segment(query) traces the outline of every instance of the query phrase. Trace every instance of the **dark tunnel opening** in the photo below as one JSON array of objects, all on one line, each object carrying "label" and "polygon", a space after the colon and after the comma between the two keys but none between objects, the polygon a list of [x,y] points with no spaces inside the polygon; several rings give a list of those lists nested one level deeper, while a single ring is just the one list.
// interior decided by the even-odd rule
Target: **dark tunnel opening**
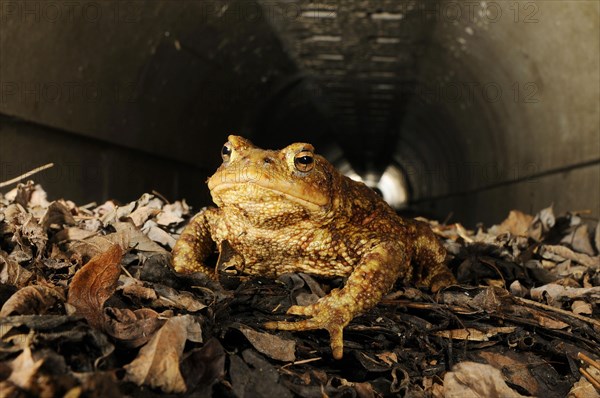
[{"label": "dark tunnel opening", "polygon": [[[184,197],[197,207],[210,203],[204,181],[219,164],[219,150],[230,132],[246,136],[263,148],[280,148],[297,141],[309,142],[345,173],[379,190],[393,206],[445,219],[448,215],[469,225],[498,222],[513,208],[532,213],[552,203],[560,210],[589,209],[591,217],[598,217],[600,198],[599,24],[597,2],[505,2],[433,1],[296,2],[276,3],[261,1],[184,2],[175,7],[166,2],[139,1],[116,19],[117,2],[98,2],[105,17],[92,21],[82,17],[60,23],[33,17],[17,7],[3,8],[0,41],[1,50],[2,181],[45,162],[56,162],[55,170],[36,177],[53,195],[65,195],[82,202],[112,198],[130,200],[153,188],[173,199]],[[554,50],[558,45],[566,52],[558,58]]]}]

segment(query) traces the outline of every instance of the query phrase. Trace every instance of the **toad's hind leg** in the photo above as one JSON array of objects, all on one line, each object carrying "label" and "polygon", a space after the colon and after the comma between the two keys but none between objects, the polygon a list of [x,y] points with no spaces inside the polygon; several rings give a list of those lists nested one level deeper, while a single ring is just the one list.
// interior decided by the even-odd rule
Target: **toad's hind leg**
[{"label": "toad's hind leg", "polygon": [[396,243],[386,242],[376,246],[362,258],[360,264],[355,268],[342,289],[334,289],[327,295],[314,304],[306,306],[293,306],[288,310],[288,314],[309,316],[309,319],[294,322],[278,321],[265,323],[265,327],[273,329],[299,331],[317,329],[325,329],[329,332],[332,352],[334,358],[341,359],[343,354],[343,328],[357,315],[375,306],[384,294],[388,292],[403,269],[409,265],[405,250]]},{"label": "toad's hind leg", "polygon": [[216,275],[215,270],[206,266],[204,262],[213,252],[215,248],[215,242],[211,239],[210,224],[210,220],[215,214],[217,210],[213,208],[207,208],[199,212],[190,222],[183,231],[172,251],[172,264],[176,272],[183,272],[187,273],[196,272],[202,272],[207,274],[210,278],[215,279]]},{"label": "toad's hind leg", "polygon": [[415,279],[417,284],[427,287],[434,293],[442,288],[457,283],[456,279],[447,266],[445,262],[446,256],[446,250],[429,226],[420,222],[417,228],[419,232],[415,242],[415,252],[413,260],[414,263],[413,268],[414,274],[413,278]]}]

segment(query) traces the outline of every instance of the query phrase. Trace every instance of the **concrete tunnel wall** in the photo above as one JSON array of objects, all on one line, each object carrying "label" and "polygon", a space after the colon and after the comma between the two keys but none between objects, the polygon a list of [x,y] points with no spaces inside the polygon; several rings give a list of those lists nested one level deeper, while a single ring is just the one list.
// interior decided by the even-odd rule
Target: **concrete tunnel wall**
[{"label": "concrete tunnel wall", "polygon": [[[65,2],[53,2],[60,15],[38,2],[2,1],[0,12],[0,182],[46,162],[56,162],[55,168],[37,176],[53,198],[63,196],[81,203],[110,199],[131,200],[154,188],[171,199],[185,197],[198,206],[210,203],[203,181],[219,165],[219,149],[230,131],[250,136],[258,145],[275,148],[294,141],[309,141],[326,154],[342,135],[328,109],[319,104],[319,89],[295,62],[276,25],[282,23],[254,2],[179,2],[138,1],[125,3],[84,1],[69,9]],[[545,1],[489,2],[484,12],[471,1],[439,1],[412,15],[411,25],[420,27],[415,45],[405,49],[416,59],[413,67],[403,72],[414,81],[393,131],[397,138],[392,159],[405,171],[410,188],[412,209],[444,218],[452,212],[452,219],[466,224],[499,222],[512,207],[531,213],[553,202],[558,211],[589,209],[591,218],[600,215],[600,119],[599,4],[594,1],[560,2]],[[371,7],[369,2],[360,2],[356,6]],[[378,2],[372,7],[386,7]]]}]

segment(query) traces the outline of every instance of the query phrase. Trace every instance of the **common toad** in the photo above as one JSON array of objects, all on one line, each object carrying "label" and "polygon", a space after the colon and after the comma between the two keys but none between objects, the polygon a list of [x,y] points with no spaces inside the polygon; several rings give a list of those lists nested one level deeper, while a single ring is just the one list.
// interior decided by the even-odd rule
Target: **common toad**
[{"label": "common toad", "polygon": [[330,334],[333,357],[339,360],[343,353],[343,328],[357,315],[375,306],[399,277],[410,283],[430,287],[433,292],[456,281],[444,263],[445,250],[428,226],[421,222],[402,218],[372,189],[341,174],[323,157],[316,154],[312,145],[305,143],[294,143],[279,151],[260,149],[244,138],[231,135],[222,149],[223,163],[208,180],[208,186],[217,208],[206,208],[196,215],[182,233],[173,250],[173,266],[177,272],[204,272],[215,279],[216,271],[204,263],[208,256],[225,245],[236,254],[235,268],[248,274],[273,277],[290,272],[302,272],[328,277],[339,276],[348,277],[344,287],[335,289],[312,305],[291,307],[287,313],[309,317],[296,322],[281,321],[265,323],[266,328],[295,331],[325,328]]}]

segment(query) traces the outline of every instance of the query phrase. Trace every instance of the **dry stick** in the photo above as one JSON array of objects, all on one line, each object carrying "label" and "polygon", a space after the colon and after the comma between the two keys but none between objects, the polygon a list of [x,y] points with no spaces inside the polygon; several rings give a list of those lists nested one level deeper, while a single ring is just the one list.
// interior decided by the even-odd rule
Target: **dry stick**
[{"label": "dry stick", "polygon": [[170,204],[170,201],[163,195],[159,192],[155,190],[152,190],[152,195],[153,193],[156,197],[157,196],[166,203],[169,204]]},{"label": "dry stick", "polygon": [[569,311],[568,311],[548,305],[534,301],[518,297],[513,297],[518,301],[522,302],[524,304],[545,309],[549,311],[552,311],[566,316],[573,317],[577,319],[585,322],[590,323],[600,328],[600,321],[582,316]]},{"label": "dry stick", "polygon": [[54,166],[54,163],[48,163],[48,164],[41,166],[21,175],[10,180],[4,182],[0,182],[0,188],[2,188],[18,182],[30,176]]},{"label": "dry stick", "polygon": [[596,361],[592,359],[585,354],[581,352],[578,352],[578,358],[587,363],[588,365],[592,366],[597,369],[600,370],[600,364]]},{"label": "dry stick", "polygon": [[600,389],[600,382],[593,377],[595,376],[592,375],[584,369],[583,368],[579,368],[580,373],[597,389]]}]

